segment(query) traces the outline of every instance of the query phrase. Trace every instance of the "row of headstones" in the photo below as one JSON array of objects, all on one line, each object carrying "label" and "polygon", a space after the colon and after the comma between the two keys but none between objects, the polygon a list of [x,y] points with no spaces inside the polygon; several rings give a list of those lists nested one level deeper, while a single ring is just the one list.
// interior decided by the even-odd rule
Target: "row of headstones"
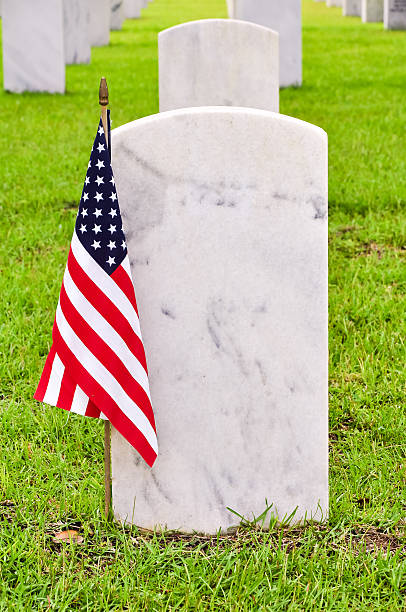
[{"label": "row of headstones", "polygon": [[255,23],[229,19],[209,19],[179,25],[159,33],[159,114],[131,122],[112,132],[113,166],[140,312],[159,441],[159,458],[151,470],[117,431],[112,432],[113,505],[116,518],[149,529],[164,528],[211,533],[227,529],[240,522],[231,509],[251,520],[273,505],[263,524],[267,525],[272,514],[282,519],[295,512],[294,521],[326,519],[328,508],[327,452],[327,138],[322,129],[277,112],[279,97],[279,33]]},{"label": "row of headstones", "polygon": [[[406,0],[326,0],[327,6],[331,6],[342,7],[344,16],[357,16],[361,17],[363,22],[383,22],[386,29],[406,29]],[[325,1],[323,0],[314,0],[317,1]]]},{"label": "row of headstones", "polygon": [[65,64],[90,63],[92,46],[109,45],[110,30],[120,30],[125,18],[136,18],[140,16],[141,9],[147,6],[149,0],[35,0],[3,0],[1,5],[3,50],[4,88],[9,91],[19,93],[25,91],[43,91],[53,93],[65,93]]}]

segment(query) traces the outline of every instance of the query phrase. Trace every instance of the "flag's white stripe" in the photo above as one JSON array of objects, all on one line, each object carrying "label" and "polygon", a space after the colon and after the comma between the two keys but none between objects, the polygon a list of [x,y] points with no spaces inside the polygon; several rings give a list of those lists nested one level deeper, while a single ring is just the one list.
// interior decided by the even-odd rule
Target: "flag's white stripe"
[{"label": "flag's white stripe", "polygon": [[135,333],[141,338],[141,334],[139,320],[133,306],[124,293],[113,280],[97,263],[89,254],[80,242],[74,231],[71,245],[72,251],[76,260],[83,269],[92,280],[116,306],[131,325]]},{"label": "flag's white stripe", "polygon": [[70,410],[76,414],[85,415],[87,406],[89,401],[88,397],[79,386],[76,386],[71,406]]},{"label": "flag's white stripe", "polygon": [[55,354],[47,387],[43,400],[43,402],[53,406],[56,406],[60,391],[63,376],[65,368],[58,354]]},{"label": "flag's white stripe", "polygon": [[150,399],[149,383],[147,375],[143,367],[114,328],[108,322],[92,305],[78,288],[70,275],[68,268],[66,268],[63,282],[67,294],[74,307],[85,320],[90,323],[93,330],[114,352],[133,377],[143,389]]},{"label": "flag's white stripe", "polygon": [[127,254],[123,261],[121,265],[129,277],[132,283],[132,281],[131,269],[129,259]]},{"label": "flag's white stripe", "polygon": [[149,421],[142,411],[128,395],[115,378],[85,345],[75,333],[66,320],[59,303],[56,313],[56,322],[59,331],[64,341],[75,356],[89,373],[104,389],[116,403],[120,409],[139,430],[156,453],[158,452],[157,445],[157,440],[155,432]]}]

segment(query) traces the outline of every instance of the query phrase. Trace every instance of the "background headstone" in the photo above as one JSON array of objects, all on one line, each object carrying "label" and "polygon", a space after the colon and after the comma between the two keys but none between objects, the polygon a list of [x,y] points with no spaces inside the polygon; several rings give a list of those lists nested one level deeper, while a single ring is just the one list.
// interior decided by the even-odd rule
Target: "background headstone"
[{"label": "background headstone", "polygon": [[361,10],[362,0],[343,0],[343,15],[346,16],[361,16]]},{"label": "background headstone", "polygon": [[89,4],[88,0],[63,0],[64,12],[64,38],[65,60],[65,64],[89,63],[91,58],[89,12]]},{"label": "background headstone", "polygon": [[232,19],[234,18],[234,0],[226,0],[227,7],[228,13],[228,17]]},{"label": "background headstone", "polygon": [[328,511],[327,350],[327,138],[322,129],[292,118],[252,109],[210,107],[172,111],[139,120],[112,131],[113,166],[137,296],[159,441],[159,456],[152,470],[115,430],[112,436],[113,503],[116,518],[147,528],[165,526],[169,529],[216,533],[240,522],[227,506],[251,519],[273,502],[272,512],[281,519],[297,509],[294,522],[306,518],[325,519]]},{"label": "background headstone", "polygon": [[65,72],[63,10],[62,0],[36,0],[34,4],[33,0],[4,0],[3,4],[2,33],[4,80],[4,89],[18,93],[25,91],[41,91],[53,93],[65,93]]},{"label": "background headstone", "polygon": [[111,9],[110,26],[112,30],[121,30],[123,22],[125,18],[124,9],[124,4],[123,0],[110,0],[111,4]]},{"label": "background headstone", "polygon": [[383,0],[362,0],[362,7],[361,16],[363,22],[383,22]]},{"label": "background headstone", "polygon": [[141,13],[141,9],[143,6],[143,0],[124,0],[124,14],[125,18],[133,19],[134,18],[139,18]]},{"label": "background headstone", "polygon": [[89,0],[89,9],[90,19],[89,26],[91,46],[104,46],[109,44],[110,40],[110,19],[111,11],[110,0]]},{"label": "background headstone", "polygon": [[281,87],[300,85],[302,81],[302,31],[301,0],[254,0],[234,0],[234,18],[249,21],[265,26],[279,32],[279,49],[280,65],[279,78]]},{"label": "background headstone", "polygon": [[158,36],[159,55],[159,90],[160,112],[179,108],[201,106],[240,106],[264,109],[279,112],[279,64],[278,33],[262,26],[244,21],[224,19],[209,19],[182,24],[163,31]]},{"label": "background headstone", "polygon": [[326,5],[329,7],[339,7],[343,6],[343,0],[326,0]]},{"label": "background headstone", "polygon": [[384,0],[384,27],[387,29],[397,29],[402,30],[406,29],[406,0]]}]

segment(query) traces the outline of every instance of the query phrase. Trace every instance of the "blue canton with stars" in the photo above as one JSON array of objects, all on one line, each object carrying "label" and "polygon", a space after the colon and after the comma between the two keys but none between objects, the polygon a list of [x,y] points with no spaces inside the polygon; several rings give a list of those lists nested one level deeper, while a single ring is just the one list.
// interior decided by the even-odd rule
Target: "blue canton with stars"
[{"label": "blue canton with stars", "polygon": [[[109,275],[113,273],[125,258],[127,251],[115,184],[110,160],[110,156],[101,119],[92,150],[78,212],[75,228],[77,236],[84,247],[93,258]],[[108,124],[110,127],[110,118],[108,110]]]}]

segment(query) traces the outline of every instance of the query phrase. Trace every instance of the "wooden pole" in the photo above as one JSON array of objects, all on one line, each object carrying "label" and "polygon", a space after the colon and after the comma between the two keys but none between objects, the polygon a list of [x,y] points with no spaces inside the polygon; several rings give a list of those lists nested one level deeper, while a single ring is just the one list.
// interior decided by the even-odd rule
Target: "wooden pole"
[{"label": "wooden pole", "polygon": [[[111,424],[107,419],[104,423],[104,474],[105,496],[105,516],[108,520],[110,513],[112,493],[111,492]],[[107,107],[109,103],[109,99],[107,83],[105,77],[102,77],[100,82],[99,93],[99,103],[101,107],[101,118],[107,145],[109,146],[109,140],[107,114]]]}]

